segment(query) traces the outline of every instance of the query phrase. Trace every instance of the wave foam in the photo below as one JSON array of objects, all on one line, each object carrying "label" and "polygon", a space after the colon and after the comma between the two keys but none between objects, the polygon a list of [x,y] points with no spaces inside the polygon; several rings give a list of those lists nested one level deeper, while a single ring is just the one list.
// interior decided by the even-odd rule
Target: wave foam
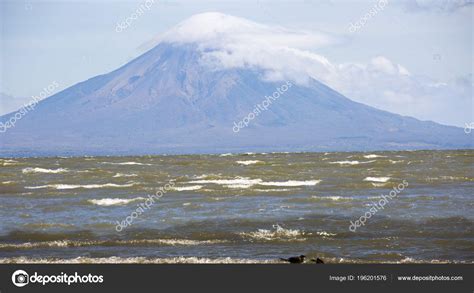
[{"label": "wave foam", "polygon": [[130,187],[136,185],[133,183],[120,185],[120,184],[107,183],[105,184],[96,184],[82,185],[60,184],[53,184],[38,186],[26,186],[25,189],[38,189],[51,188],[59,190],[70,189],[76,189],[80,188],[89,189],[95,189],[107,187],[121,188],[126,187]]},{"label": "wave foam", "polygon": [[238,234],[247,239],[251,241],[256,240],[271,241],[275,240],[284,241],[304,241],[307,239],[303,237],[305,233],[299,230],[285,229],[277,224],[273,226],[273,230],[261,229],[256,230],[258,231],[252,232],[242,232]]},{"label": "wave foam", "polygon": [[362,181],[367,181],[383,183],[387,182],[392,178],[388,177],[367,177]]},{"label": "wave foam", "polygon": [[136,162],[130,161],[132,162],[122,162],[118,163],[114,162],[102,162],[102,164],[119,165],[137,165],[148,166],[152,166],[152,164],[148,164]]},{"label": "wave foam", "polygon": [[91,240],[87,241],[71,240],[66,240],[44,241],[39,242],[13,243],[0,243],[0,249],[27,249],[47,247],[73,247],[96,246],[117,246],[162,245],[167,245],[174,246],[179,245],[186,246],[207,245],[225,243],[229,241],[225,240],[221,240],[217,239],[213,240],[202,240],[180,239],[139,239],[135,240]]},{"label": "wave foam", "polygon": [[300,186],[313,186],[318,184],[322,181],[320,180],[310,180],[302,181],[292,180],[288,180],[290,181],[280,182],[264,182],[258,183],[259,185],[268,186],[285,186],[289,187]]},{"label": "wave foam", "polygon": [[373,154],[368,154],[370,155],[365,155],[362,157],[369,159],[383,157],[387,157],[385,156]]},{"label": "wave foam", "polygon": [[256,160],[247,160],[245,161],[236,161],[237,164],[246,165],[251,165],[253,164],[262,163],[262,161]]},{"label": "wave foam", "polygon": [[194,186],[178,187],[174,187],[173,189],[177,191],[189,191],[198,190],[202,188],[204,186],[200,185],[194,185]]},{"label": "wave foam", "polygon": [[316,185],[322,181],[320,180],[312,180],[300,181],[294,180],[271,182],[266,182],[261,179],[252,179],[245,177],[238,177],[234,179],[223,179],[201,180],[196,180],[190,181],[187,183],[202,184],[213,184],[222,185],[229,188],[243,188],[243,189],[251,187],[255,185],[268,186],[284,186],[288,187],[305,186],[309,186]]},{"label": "wave foam", "polygon": [[113,177],[113,178],[128,177],[136,177],[139,175],[135,174],[130,174],[116,173]]},{"label": "wave foam", "polygon": [[254,191],[261,192],[284,192],[298,190],[296,189],[290,189],[286,188],[282,188],[280,189],[254,189]]},{"label": "wave foam", "polygon": [[330,233],[325,231],[319,231],[321,232],[317,232],[315,233],[319,236],[328,237],[330,237],[338,235],[334,233]]},{"label": "wave foam", "polygon": [[69,172],[69,171],[70,170],[61,168],[55,169],[53,169],[37,168],[28,167],[21,170],[23,174],[36,173],[49,173],[53,174]]},{"label": "wave foam", "polygon": [[95,258],[87,257],[79,257],[70,259],[48,258],[30,258],[24,257],[2,258],[0,259],[0,263],[31,264],[35,263],[38,264],[88,264],[92,263],[107,264],[134,264],[138,263],[147,264],[264,264],[279,263],[279,260],[252,259],[223,257],[211,259],[212,258],[194,257],[185,257],[157,258],[135,257],[121,257],[114,256],[110,257]]},{"label": "wave foam", "polygon": [[248,188],[252,186],[261,182],[263,181],[260,179],[252,179],[244,177],[238,177],[235,179],[224,179],[202,180],[198,180],[190,181],[187,183],[204,184],[214,184],[221,185],[225,186],[229,188]]},{"label": "wave foam", "polygon": [[339,201],[342,200],[351,200],[354,198],[350,197],[334,196],[311,196],[312,199],[325,200]]},{"label": "wave foam", "polygon": [[121,205],[125,205],[135,201],[144,200],[144,198],[142,197],[137,197],[139,198],[126,199],[114,198],[94,199],[88,200],[88,202],[89,202],[96,205],[104,206]]},{"label": "wave foam", "polygon": [[331,164],[349,165],[353,165],[366,164],[375,162],[375,160],[367,161],[363,161],[363,162],[355,160],[356,161],[342,161],[328,162]]},{"label": "wave foam", "polygon": [[13,166],[18,164],[19,162],[14,160],[6,159],[0,159],[0,162],[2,166]]},{"label": "wave foam", "polygon": [[[36,258],[22,257],[0,258],[0,264],[93,264],[138,264],[136,263],[145,264],[272,264],[281,263],[280,259],[261,259],[239,258],[222,257],[216,258],[192,257],[186,257],[182,256],[178,257],[160,258],[134,257],[124,257],[112,256],[110,257],[100,257],[96,258],[90,257],[80,257],[67,259],[55,258]],[[357,259],[353,259],[330,257],[324,257],[325,263],[356,264],[398,264],[402,263],[427,264],[473,264],[473,261],[463,261],[445,260],[431,259],[425,260],[419,259],[415,259],[408,257],[398,261],[388,261]]]}]

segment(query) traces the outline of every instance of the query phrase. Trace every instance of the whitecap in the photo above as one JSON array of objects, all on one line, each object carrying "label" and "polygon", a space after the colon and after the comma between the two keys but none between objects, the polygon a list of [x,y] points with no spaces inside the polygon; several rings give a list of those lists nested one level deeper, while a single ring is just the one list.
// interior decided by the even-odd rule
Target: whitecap
[{"label": "whitecap", "polygon": [[177,246],[175,245],[190,246],[205,245],[225,243],[229,241],[225,240],[216,239],[208,240],[177,239],[136,239],[134,240],[88,240],[84,241],[78,240],[64,240],[44,241],[36,242],[14,243],[0,243],[0,249],[26,249],[44,247],[76,247],[99,246],[125,246],[148,245],[164,245]]},{"label": "whitecap", "polygon": [[19,163],[18,161],[6,159],[7,160],[3,159],[0,159],[0,161],[3,167],[4,166],[13,166],[18,164]]},{"label": "whitecap", "polygon": [[338,235],[334,233],[330,233],[325,231],[319,231],[321,232],[316,232],[316,234],[320,236],[327,237],[335,236]]},{"label": "whitecap", "polygon": [[231,188],[248,188],[252,186],[261,182],[263,181],[260,179],[252,179],[244,177],[238,177],[234,179],[225,179],[203,180],[198,180],[190,181],[187,183],[200,184],[213,184],[222,185]]},{"label": "whitecap", "polygon": [[187,183],[202,184],[213,184],[222,185],[229,188],[237,188],[242,189],[249,188],[255,185],[268,186],[284,186],[288,187],[307,186],[312,186],[317,184],[321,182],[321,180],[310,180],[302,181],[292,180],[277,182],[265,182],[260,179],[252,179],[245,177],[238,177],[234,179],[223,179],[201,180],[196,180],[190,181]]},{"label": "whitecap", "polygon": [[133,183],[120,185],[120,184],[107,183],[105,184],[97,184],[81,185],[61,184],[54,184],[38,186],[27,186],[24,188],[29,189],[38,189],[51,188],[59,190],[68,189],[79,189],[77,188],[91,189],[109,187],[114,187],[119,188],[126,187],[130,187],[136,185]]},{"label": "whitecap", "polygon": [[334,196],[311,196],[312,199],[327,200],[337,201],[344,200],[351,200],[354,198],[350,197]]},{"label": "whitecap", "polygon": [[172,188],[177,191],[189,191],[198,190],[202,188],[204,186],[200,185],[196,185],[192,186],[178,187],[176,187]]},{"label": "whitecap", "polygon": [[368,181],[384,183],[390,180],[392,178],[388,177],[367,177],[362,181]]},{"label": "whitecap", "polygon": [[130,174],[116,173],[113,177],[113,178],[126,177],[135,177],[139,175],[135,174]]},{"label": "whitecap", "polygon": [[300,186],[313,186],[318,184],[322,181],[320,180],[310,180],[302,181],[292,180],[288,180],[290,181],[280,182],[262,182],[258,183],[259,185],[268,186],[287,186],[291,187]]},{"label": "whitecap", "polygon": [[275,259],[270,260],[260,259],[233,258],[229,257],[210,258],[196,257],[184,257],[184,256],[164,258],[129,257],[124,257],[113,256],[109,257],[100,257],[96,258],[90,257],[79,257],[70,259],[50,258],[34,258],[22,257],[0,258],[0,263],[24,263],[29,264],[33,263],[40,264],[88,264],[93,263],[104,264],[135,264],[139,263],[146,264],[257,264],[278,263],[279,261]]},{"label": "whitecap", "polygon": [[375,162],[375,160],[365,161],[361,162],[361,161],[354,160],[356,161],[342,161],[328,162],[331,164],[349,165],[368,164],[369,163]]},{"label": "whitecap", "polygon": [[378,155],[374,154],[370,154],[368,155],[364,155],[364,158],[370,159],[374,158],[385,157],[387,156]]},{"label": "whitecap", "polygon": [[277,224],[273,226],[273,230],[261,229],[256,230],[258,231],[250,232],[242,232],[238,234],[243,237],[252,240],[259,240],[270,241],[274,240],[289,241],[304,241],[307,239],[303,237],[305,234],[303,231],[290,229],[286,229]]},{"label": "whitecap", "polygon": [[29,167],[22,169],[22,173],[26,174],[31,173],[50,173],[54,174],[61,173],[70,172],[68,171],[70,170],[62,168],[54,169],[36,168]]},{"label": "whitecap", "polygon": [[250,165],[260,163],[262,163],[262,161],[256,160],[248,160],[246,161],[236,161],[237,164],[246,165]]},{"label": "whitecap", "polygon": [[104,206],[121,205],[125,205],[135,201],[141,200],[145,199],[143,197],[140,197],[136,198],[129,199],[113,198],[93,199],[87,201],[89,202],[96,205]]},{"label": "whitecap", "polygon": [[114,162],[102,162],[102,164],[119,165],[137,165],[148,166],[152,166],[152,164],[148,164],[136,162],[122,162],[118,163]]},{"label": "whitecap", "polygon": [[286,188],[283,188],[279,189],[254,189],[254,191],[261,192],[285,192],[290,191],[297,190],[299,189],[290,189]]},{"label": "whitecap", "polygon": [[349,165],[357,165],[361,163],[358,161],[336,161],[334,162],[328,162],[331,164]]}]

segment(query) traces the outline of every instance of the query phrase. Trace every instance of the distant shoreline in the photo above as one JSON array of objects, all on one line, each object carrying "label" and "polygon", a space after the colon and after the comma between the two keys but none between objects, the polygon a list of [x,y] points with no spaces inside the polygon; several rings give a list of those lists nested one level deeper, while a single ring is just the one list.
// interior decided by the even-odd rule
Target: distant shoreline
[{"label": "distant shoreline", "polygon": [[473,148],[469,148],[423,149],[425,148],[417,149],[383,150],[361,150],[357,151],[345,150],[335,150],[331,151],[325,150],[318,150],[282,151],[242,151],[244,150],[233,152],[210,152],[182,153],[178,152],[174,153],[173,152],[163,153],[126,153],[106,154],[101,152],[93,154],[94,153],[85,153],[81,154],[77,153],[61,153],[57,154],[37,152],[26,155],[22,152],[18,154],[13,154],[8,152],[4,153],[0,152],[0,159],[19,158],[78,158],[93,157],[97,158],[118,157],[149,157],[172,156],[218,156],[229,155],[233,156],[256,155],[279,154],[299,154],[338,153],[369,153],[392,152],[425,152],[458,151],[474,151],[474,145]]}]

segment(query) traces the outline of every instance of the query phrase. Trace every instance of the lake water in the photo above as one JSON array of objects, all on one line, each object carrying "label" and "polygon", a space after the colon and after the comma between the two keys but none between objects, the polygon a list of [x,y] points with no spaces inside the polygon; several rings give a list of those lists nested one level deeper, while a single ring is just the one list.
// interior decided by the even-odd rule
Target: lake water
[{"label": "lake water", "polygon": [[[25,158],[0,159],[0,262],[92,262],[211,263],[275,263],[281,257],[304,254],[311,258],[319,257],[330,263],[389,263],[474,262],[474,150],[462,151],[432,151],[353,153],[279,153],[127,157]],[[365,223],[351,232],[350,225],[365,216]]]}]

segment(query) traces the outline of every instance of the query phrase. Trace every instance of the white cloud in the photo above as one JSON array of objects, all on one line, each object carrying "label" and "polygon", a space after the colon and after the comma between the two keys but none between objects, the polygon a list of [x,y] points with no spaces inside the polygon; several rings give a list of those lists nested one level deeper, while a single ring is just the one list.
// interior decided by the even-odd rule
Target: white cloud
[{"label": "white cloud", "polygon": [[290,80],[303,85],[310,78],[317,79],[354,100],[385,110],[426,120],[433,120],[442,123],[461,126],[472,120],[472,76],[464,78],[464,82],[456,81],[438,81],[428,78],[411,74],[408,69],[384,56],[376,56],[367,63],[353,62],[341,64],[332,63],[328,58],[314,52],[319,48],[332,45],[338,42],[339,38],[318,32],[314,33],[305,31],[290,30],[277,26],[264,25],[243,19],[218,13],[206,13],[196,15],[178,25],[158,40],[176,43],[198,43],[204,53],[203,62],[213,66],[228,68],[257,67],[265,70],[267,80]]},{"label": "white cloud", "polygon": [[195,15],[179,24],[162,36],[161,40],[176,42],[199,42],[204,43],[206,47],[215,46],[220,46],[223,41],[233,44],[246,42],[261,46],[268,44],[275,46],[286,46],[290,43],[293,47],[302,48],[315,48],[329,45],[335,42],[334,38],[326,34],[321,33],[291,30],[278,26],[271,26],[258,23],[248,20],[215,12],[209,12]]}]

